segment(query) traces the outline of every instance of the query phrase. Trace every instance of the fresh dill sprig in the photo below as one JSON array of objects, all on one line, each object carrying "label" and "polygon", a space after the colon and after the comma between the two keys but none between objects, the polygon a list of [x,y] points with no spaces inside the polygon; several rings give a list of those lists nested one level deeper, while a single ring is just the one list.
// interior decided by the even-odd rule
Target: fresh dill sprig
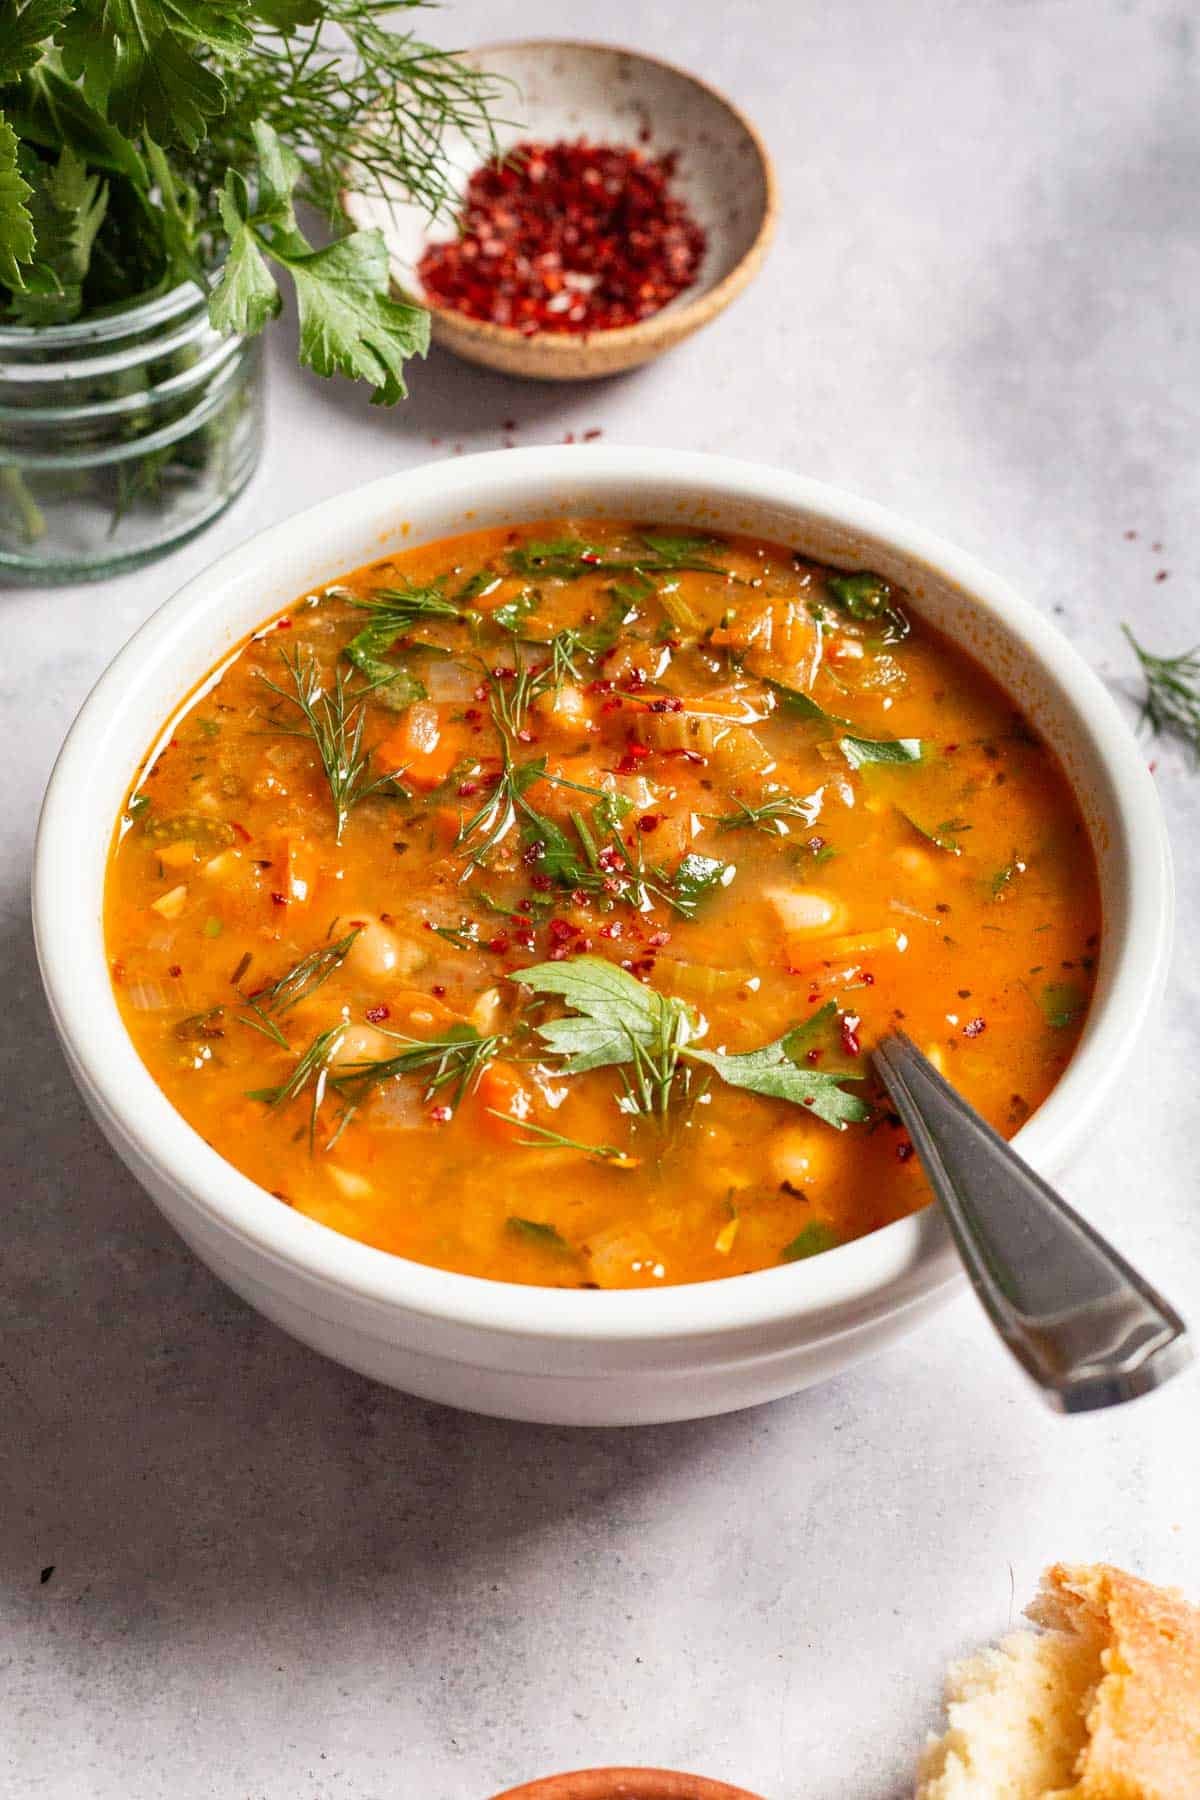
[{"label": "fresh dill sprig", "polygon": [[1139,661],[1146,683],[1146,694],[1142,708],[1142,720],[1156,736],[1166,732],[1180,737],[1188,747],[1194,764],[1200,765],[1200,644],[1175,656],[1160,656],[1148,651],[1140,645],[1127,625],[1122,625],[1123,630]]},{"label": "fresh dill sprig", "polygon": [[343,1022],[317,1034],[299,1058],[287,1080],[276,1087],[247,1091],[247,1097],[262,1102],[275,1109],[297,1098],[307,1089],[312,1088],[308,1129],[309,1149],[313,1150],[317,1118],[324,1099],[329,1076],[329,1062],[333,1052],[347,1028]]},{"label": "fresh dill sprig", "polygon": [[743,828],[760,830],[770,835],[788,836],[787,819],[799,819],[806,825],[812,825],[816,810],[811,800],[785,794],[770,798],[756,807],[734,797],[735,812],[717,815],[708,815],[721,831],[728,831]]},{"label": "fresh dill sprig", "polygon": [[282,976],[245,997],[250,1013],[237,1015],[239,1022],[251,1027],[285,1048],[290,1046],[276,1021],[301,1001],[311,996],[341,965],[362,928],[356,927],[335,943],[321,947],[298,961]]},{"label": "fresh dill sprig", "polygon": [[352,605],[370,615],[371,623],[382,638],[390,629],[394,638],[403,635],[418,621],[461,619],[470,610],[445,596],[438,582],[423,584],[411,583],[402,588],[380,588],[369,596],[352,598]]},{"label": "fresh dill sprig", "polygon": [[428,1077],[422,1096],[428,1101],[449,1087],[448,1105],[455,1110],[489,1061],[493,1060],[503,1039],[501,1034],[482,1035],[466,1024],[450,1028],[445,1038],[424,1040],[384,1033],[406,1047],[389,1057],[346,1063],[331,1085],[354,1108],[381,1083],[396,1077],[424,1074]]},{"label": "fresh dill sprig", "polygon": [[363,748],[366,691],[352,694],[340,669],[335,674],[332,690],[326,689],[320,663],[310,647],[279,651],[291,687],[286,687],[259,673],[266,687],[299,710],[304,721],[303,727],[278,727],[289,735],[311,738],[316,747],[326,779],[335,814],[335,840],[340,843],[351,811],[364,797],[388,785],[401,792],[393,777],[370,778],[370,751]]},{"label": "fresh dill sprig", "polygon": [[535,1148],[564,1148],[574,1150],[624,1169],[633,1169],[640,1166],[640,1159],[613,1145],[588,1143],[567,1136],[528,1120],[514,1121],[510,1115],[493,1108],[487,1108],[489,1115],[509,1124],[517,1124],[523,1135],[512,1140],[518,1147]]}]

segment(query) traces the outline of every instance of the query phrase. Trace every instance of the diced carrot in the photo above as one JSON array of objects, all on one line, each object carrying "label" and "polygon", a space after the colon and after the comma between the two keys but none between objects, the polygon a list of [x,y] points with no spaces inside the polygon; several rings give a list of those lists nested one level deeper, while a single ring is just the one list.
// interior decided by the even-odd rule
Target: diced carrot
[{"label": "diced carrot", "polygon": [[492,1137],[504,1141],[510,1140],[516,1127],[533,1113],[533,1095],[517,1069],[510,1063],[492,1061],[482,1072],[476,1090],[476,1097],[484,1126]]},{"label": "diced carrot", "polygon": [[381,768],[395,774],[408,784],[419,788],[430,789],[440,785],[449,775],[458,757],[459,747],[453,734],[445,732],[437,705],[418,701],[408,708],[392,731],[376,746],[375,755]]}]

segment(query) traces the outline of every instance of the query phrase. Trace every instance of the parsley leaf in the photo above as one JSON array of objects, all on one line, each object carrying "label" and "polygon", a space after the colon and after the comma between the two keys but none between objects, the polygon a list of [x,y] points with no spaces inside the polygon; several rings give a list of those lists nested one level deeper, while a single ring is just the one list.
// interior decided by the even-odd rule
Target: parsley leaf
[{"label": "parsley leaf", "polygon": [[822,1221],[813,1220],[780,1252],[780,1260],[786,1262],[805,1259],[825,1252],[838,1246],[841,1240],[835,1231]]},{"label": "parsley leaf", "polygon": [[0,40],[0,86],[8,84],[35,67],[42,57],[46,43],[52,38],[72,5],[74,0],[26,0],[24,7],[9,3],[4,10],[3,36]]},{"label": "parsley leaf", "polygon": [[871,764],[905,764],[920,761],[925,753],[922,740],[911,738],[873,740],[851,736],[843,736],[838,740],[840,748],[852,770]]},{"label": "parsley leaf", "polygon": [[702,901],[718,888],[728,886],[735,876],[735,867],[716,858],[689,851],[683,858],[671,878],[667,898],[676,911],[686,918],[694,918]]},{"label": "parsley leaf", "polygon": [[571,1253],[571,1247],[554,1226],[547,1223],[513,1215],[506,1219],[506,1229],[515,1236],[520,1237],[541,1248],[561,1253]]},{"label": "parsley leaf", "polygon": [[813,1037],[830,1021],[832,1003],[774,1042],[750,1053],[732,1054],[694,1048],[707,1027],[686,1002],[647,987],[617,965],[597,956],[584,955],[520,970],[511,979],[537,993],[560,996],[573,1014],[536,1027],[549,1052],[562,1057],[561,1074],[572,1075],[607,1066],[634,1065],[622,1106],[631,1111],[665,1113],[681,1060],[705,1065],[730,1085],[802,1105],[837,1130],[866,1119],[871,1109],[841,1084],[862,1078],[846,1071],[823,1072],[806,1061]]},{"label": "parsley leaf", "polygon": [[214,324],[224,334],[257,332],[280,308],[281,300],[267,260],[275,261],[291,273],[297,296],[301,361],[323,376],[339,373],[373,382],[373,402],[391,404],[406,395],[402,365],[411,354],[425,355],[429,339],[429,315],[421,309],[390,298],[387,250],[379,230],[354,231],[324,248],[313,250],[296,225],[291,196],[302,173],[300,161],[261,119],[252,126],[258,157],[258,200],[252,205],[246,179],[235,170],[228,171],[220,203],[222,221],[231,243],[228,258],[209,305]]},{"label": "parsley leaf", "polygon": [[23,264],[28,264],[34,254],[35,244],[33,221],[28,205],[33,189],[20,172],[18,140],[9,122],[0,114],[0,280],[16,292],[25,287]]},{"label": "parsley leaf", "polygon": [[92,244],[106,212],[108,189],[67,146],[54,166],[27,152],[20,158],[20,172],[29,184],[28,206],[36,238],[36,258],[22,270],[23,288],[13,296],[12,313],[21,323],[34,326],[62,324],[77,318],[83,307],[82,285],[89,268]]},{"label": "parsley leaf", "polygon": [[841,1083],[862,1078],[848,1073],[824,1073],[806,1062],[809,1032],[803,1025],[758,1050],[737,1054],[690,1049],[689,1058],[706,1063],[728,1084],[804,1106],[838,1131],[853,1123],[862,1123],[869,1115],[868,1105],[856,1095],[846,1092]]},{"label": "parsley leaf", "polygon": [[564,1058],[562,1073],[570,1075],[634,1060],[636,1045],[654,1056],[678,1036],[684,1043],[696,1030],[695,1016],[685,1002],[647,987],[617,965],[599,957],[585,955],[521,969],[511,979],[537,993],[559,995],[576,1015],[538,1026],[538,1031],[550,1051]]},{"label": "parsley leaf", "polygon": [[826,593],[836,607],[858,621],[884,623],[887,642],[899,642],[910,633],[910,624],[905,614],[892,603],[892,587],[883,577],[867,571],[832,575],[826,577]]}]

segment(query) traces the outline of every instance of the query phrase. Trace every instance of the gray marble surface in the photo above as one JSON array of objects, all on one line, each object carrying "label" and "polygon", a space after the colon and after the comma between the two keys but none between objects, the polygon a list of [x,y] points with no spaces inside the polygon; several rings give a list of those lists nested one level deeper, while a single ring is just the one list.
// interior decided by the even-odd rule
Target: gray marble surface
[{"label": "gray marble surface", "polygon": [[[785,464],[879,498],[967,546],[1021,586],[1119,689],[1132,675],[1118,620],[1176,649],[1197,638],[1200,311],[1198,72],[1192,7],[1177,0],[849,0],[848,5],[607,0],[456,0],[429,28],[465,41],[543,30],[632,42],[709,73],[754,113],[780,165],[783,228],[763,279],[711,330],[650,371],[600,386],[537,390],[432,356],[397,413],[293,370],[290,324],[272,335],[269,448],[254,486],[207,536],[151,570],[97,588],[1,594],[0,702],[8,803],[0,817],[4,1194],[0,1587],[0,1794],[84,1800],[469,1800],[562,1766],[626,1760],[696,1768],[788,1800],[901,1800],[947,1658],[1006,1626],[1048,1559],[1107,1557],[1200,1592],[1200,1386],[1194,1377],[1117,1414],[1065,1423],[1042,1412],[964,1297],[887,1359],[796,1399],[721,1421],[611,1434],[517,1427],[442,1411],[371,1385],[289,1341],[225,1292],[172,1236],[87,1122],[51,1037],[32,956],[26,884],[37,804],[56,749],[87,689],[126,636],[186,577],[264,524],[391,468],[499,443],[508,418],[525,444],[601,427],[607,441],[694,446]],[[1068,1192],[1200,1317],[1196,1064],[1200,1046],[1200,780],[1173,746],[1153,750],[1180,871],[1181,928],[1166,1010],[1110,1117],[1068,1175]]]}]

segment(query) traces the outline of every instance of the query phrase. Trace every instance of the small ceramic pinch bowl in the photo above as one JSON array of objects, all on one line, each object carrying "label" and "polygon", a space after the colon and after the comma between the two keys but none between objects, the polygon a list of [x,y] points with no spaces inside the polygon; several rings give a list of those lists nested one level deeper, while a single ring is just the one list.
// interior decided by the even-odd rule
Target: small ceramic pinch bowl
[{"label": "small ceramic pinch bowl", "polygon": [[349,1239],[281,1203],[230,1165],[175,1110],[138,1056],[115,1004],[105,946],[101,905],[113,827],[135,769],[183,698],[252,631],[301,596],[388,552],[473,529],[546,519],[637,516],[686,530],[728,531],[771,539],[843,568],[870,568],[908,587],[919,616],[986,665],[1059,756],[1082,811],[1098,861],[1104,919],[1096,993],[1079,1046],[1054,1090],[1016,1134],[1016,1148],[1045,1176],[1057,1175],[1108,1109],[1162,986],[1170,935],[1172,889],[1166,839],[1153,778],[1112,697],[1056,628],[1008,586],[948,544],[873,505],[780,470],[688,452],[586,446],[519,449],[425,465],[336,497],[249,540],[192,580],[138,631],[86,701],[57,762],[43,807],[33,878],[37,949],[53,1017],[76,1080],[110,1142],[193,1250],[236,1292],[298,1338],[351,1367],[425,1398],[510,1418],[606,1426],[696,1417],[767,1401],[839,1372],[901,1337],[965,1282],[942,1216],[933,1207],[814,1258],[729,1278],[657,1289],[590,1291],[513,1285],[429,1267]]},{"label": "small ceramic pinch bowl", "polygon": [[742,1788],[682,1772],[648,1768],[614,1767],[565,1772],[528,1783],[495,1796],[493,1800],[758,1800],[757,1796]]},{"label": "small ceramic pinch bowl", "polygon": [[[394,288],[431,309],[434,340],[467,359],[514,375],[553,380],[574,380],[609,375],[643,364],[710,322],[743,290],[760,268],[774,228],[775,190],[770,160],[753,126],[729,101],[695,77],[657,59],[611,46],[567,41],[544,40],[495,45],[463,53],[464,61],[496,78],[496,110],[513,121],[496,129],[501,154],[523,139],[637,146],[650,156],[679,154],[673,185],[706,233],[707,247],[696,281],[662,310],[633,325],[583,334],[544,331],[533,334],[465,316],[433,301],[423,288],[417,269],[427,243],[455,236],[455,222],[441,219],[432,227],[426,211],[398,192],[361,189],[342,194],[343,209],[357,228],[379,227],[387,243]],[[460,134],[450,133],[445,146],[461,192],[481,159],[480,149]]]}]

